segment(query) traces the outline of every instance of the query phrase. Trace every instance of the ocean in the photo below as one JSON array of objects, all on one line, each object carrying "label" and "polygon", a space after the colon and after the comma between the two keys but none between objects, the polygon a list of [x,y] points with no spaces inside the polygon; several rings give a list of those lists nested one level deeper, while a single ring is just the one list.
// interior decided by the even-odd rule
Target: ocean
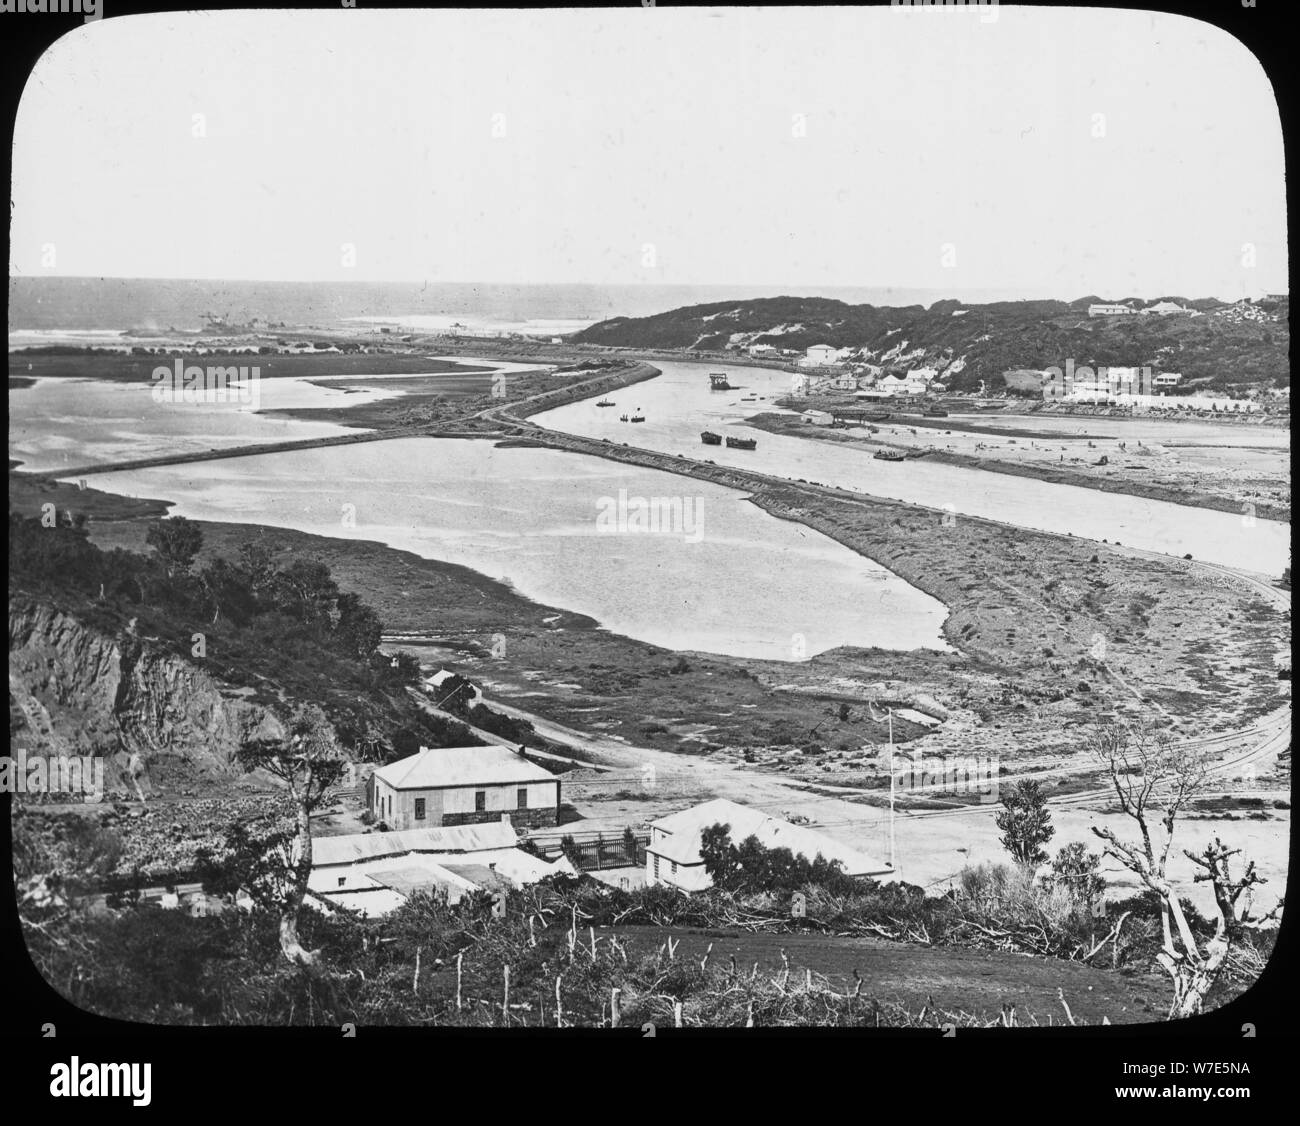
[{"label": "ocean", "polygon": [[[330,327],[344,321],[387,319],[417,327],[443,327],[455,322],[488,332],[566,332],[615,316],[642,317],[694,304],[775,296],[824,296],[853,304],[900,305],[928,304],[955,295],[938,291],[899,288],[715,285],[616,285],[456,283],[302,282],[36,277],[9,278],[9,335],[72,330],[121,331],[132,328],[197,330],[207,314],[221,315],[238,324],[256,318],[298,326]],[[1009,295],[988,293],[978,300],[1002,300]]]}]

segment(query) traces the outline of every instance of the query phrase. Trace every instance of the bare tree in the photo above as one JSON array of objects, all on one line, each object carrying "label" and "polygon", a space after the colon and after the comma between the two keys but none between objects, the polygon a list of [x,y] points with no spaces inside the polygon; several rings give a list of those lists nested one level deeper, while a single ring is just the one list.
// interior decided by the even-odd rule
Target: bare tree
[{"label": "bare tree", "polygon": [[307,965],[315,960],[315,952],[304,950],[299,939],[298,924],[312,866],[312,842],[310,818],[330,787],[338,782],[347,765],[326,716],[316,704],[296,708],[290,720],[286,739],[246,744],[239,752],[240,761],[249,769],[261,767],[286,783],[295,807],[296,830],[292,854],[284,860],[285,877],[280,894],[280,943],[285,956],[292,962]]},{"label": "bare tree", "polygon": [[1248,913],[1250,895],[1238,906],[1243,892],[1263,882],[1251,862],[1240,880],[1231,879],[1228,860],[1240,850],[1229,850],[1217,840],[1198,856],[1184,849],[1184,854],[1203,871],[1193,879],[1212,883],[1218,915],[1213,935],[1200,947],[1167,874],[1167,864],[1172,849],[1176,818],[1205,786],[1212,765],[1205,752],[1174,741],[1168,731],[1142,723],[1133,726],[1115,723],[1101,726],[1092,737],[1092,748],[1106,768],[1121,811],[1137,823],[1141,839],[1137,844],[1121,840],[1113,829],[1093,827],[1093,832],[1107,843],[1104,851],[1134,873],[1144,886],[1159,896],[1162,930],[1162,948],[1156,959],[1173,979],[1174,996],[1169,1015],[1173,1018],[1198,1014],[1226,959],[1232,942],[1243,926],[1257,925],[1277,912],[1253,920]]}]

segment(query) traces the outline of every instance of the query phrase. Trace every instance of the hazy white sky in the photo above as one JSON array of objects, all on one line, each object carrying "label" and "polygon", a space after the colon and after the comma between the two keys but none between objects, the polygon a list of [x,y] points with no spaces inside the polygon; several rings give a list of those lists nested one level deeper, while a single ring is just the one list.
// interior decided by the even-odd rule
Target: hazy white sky
[{"label": "hazy white sky", "polygon": [[993,23],[972,11],[825,9],[391,12],[354,10],[205,13],[111,18],[84,25],[54,44],[29,80],[15,127],[12,273],[254,279],[743,284],[928,287],[957,294],[1011,287],[1053,296],[1163,294],[1238,296],[1287,288],[1283,145],[1273,92],[1258,62],[1234,39],[1202,22],[1151,13],[1000,8]]}]

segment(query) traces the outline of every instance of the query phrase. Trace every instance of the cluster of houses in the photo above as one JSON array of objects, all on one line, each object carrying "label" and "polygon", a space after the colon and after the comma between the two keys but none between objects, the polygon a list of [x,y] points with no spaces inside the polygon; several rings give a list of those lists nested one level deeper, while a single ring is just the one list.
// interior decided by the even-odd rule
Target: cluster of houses
[{"label": "cluster of houses", "polygon": [[[1139,303],[1093,303],[1088,306],[1088,317],[1119,317],[1145,315],[1180,315],[1194,318],[1207,315],[1201,311],[1167,300],[1163,300],[1144,307]],[[1240,323],[1244,321],[1266,322],[1278,320],[1278,316],[1255,300],[1247,298],[1213,311],[1212,315],[1233,323]],[[1284,295],[1268,295],[1262,300],[1269,304],[1275,304],[1286,299]]]},{"label": "cluster of houses", "polygon": [[[853,349],[832,349],[827,345],[816,345],[809,349],[806,357],[798,362],[810,371],[801,377],[803,395],[846,393],[865,399],[877,399],[910,396],[922,396],[942,389],[937,368],[931,367],[886,370],[885,366],[866,363],[855,363],[852,370],[833,371]],[[821,369],[821,374],[814,374],[813,369]]]},{"label": "cluster of houses", "polygon": [[1137,315],[1182,315],[1197,317],[1203,314],[1197,310],[1182,306],[1173,301],[1163,300],[1148,306],[1143,306],[1126,303],[1091,303],[1088,308],[1088,316],[1093,317]]},{"label": "cluster of houses", "polygon": [[1147,409],[1168,409],[1209,413],[1258,413],[1261,405],[1253,400],[1199,394],[1170,396],[1184,386],[1182,372],[1160,372],[1152,375],[1149,368],[1127,367],[1098,367],[1097,369],[1079,368],[1082,378],[1069,370],[1063,374],[1059,369],[1013,369],[1003,373],[1006,388],[1013,392],[1041,397],[1046,400],[1095,405],[1129,406]]},{"label": "cluster of houses", "polygon": [[478,891],[506,891],[556,875],[576,875],[576,871],[565,857],[551,862],[519,847],[520,837],[508,819],[489,823],[315,838],[308,886],[309,901],[317,907],[350,909],[375,917],[389,913],[417,892],[444,897],[451,905]]},{"label": "cluster of houses", "polygon": [[[557,875],[578,875],[569,859],[549,860],[523,847],[529,829],[558,824],[560,780],[506,747],[430,748],[374,771],[366,783],[367,807],[377,823],[379,831],[313,838],[307,902],[322,910],[350,909],[375,918],[394,910],[415,893],[435,894],[454,904],[467,895],[521,887]],[[818,831],[721,798],[706,802],[651,822],[644,869],[644,881],[697,892],[711,886],[701,853],[703,830],[714,824],[728,824],[732,841],[737,844],[752,836],[769,848],[786,848],[811,860],[818,854],[841,863],[844,873],[857,877],[893,877],[891,867]]]}]

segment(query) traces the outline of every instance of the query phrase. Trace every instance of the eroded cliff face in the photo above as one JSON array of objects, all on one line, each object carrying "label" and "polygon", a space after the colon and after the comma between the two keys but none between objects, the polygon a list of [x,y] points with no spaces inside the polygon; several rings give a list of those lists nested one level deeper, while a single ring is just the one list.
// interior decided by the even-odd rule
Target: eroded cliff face
[{"label": "eroded cliff face", "polygon": [[244,774],[235,755],[243,742],[256,738],[275,738],[284,734],[280,720],[266,705],[249,701],[250,690],[234,687],[208,674],[200,665],[167,652],[152,641],[125,632],[114,636],[44,602],[22,601],[9,607],[9,672],[12,754],[21,747],[30,755],[97,755],[106,758],[106,787],[134,795],[136,775],[145,791],[230,783]]}]

